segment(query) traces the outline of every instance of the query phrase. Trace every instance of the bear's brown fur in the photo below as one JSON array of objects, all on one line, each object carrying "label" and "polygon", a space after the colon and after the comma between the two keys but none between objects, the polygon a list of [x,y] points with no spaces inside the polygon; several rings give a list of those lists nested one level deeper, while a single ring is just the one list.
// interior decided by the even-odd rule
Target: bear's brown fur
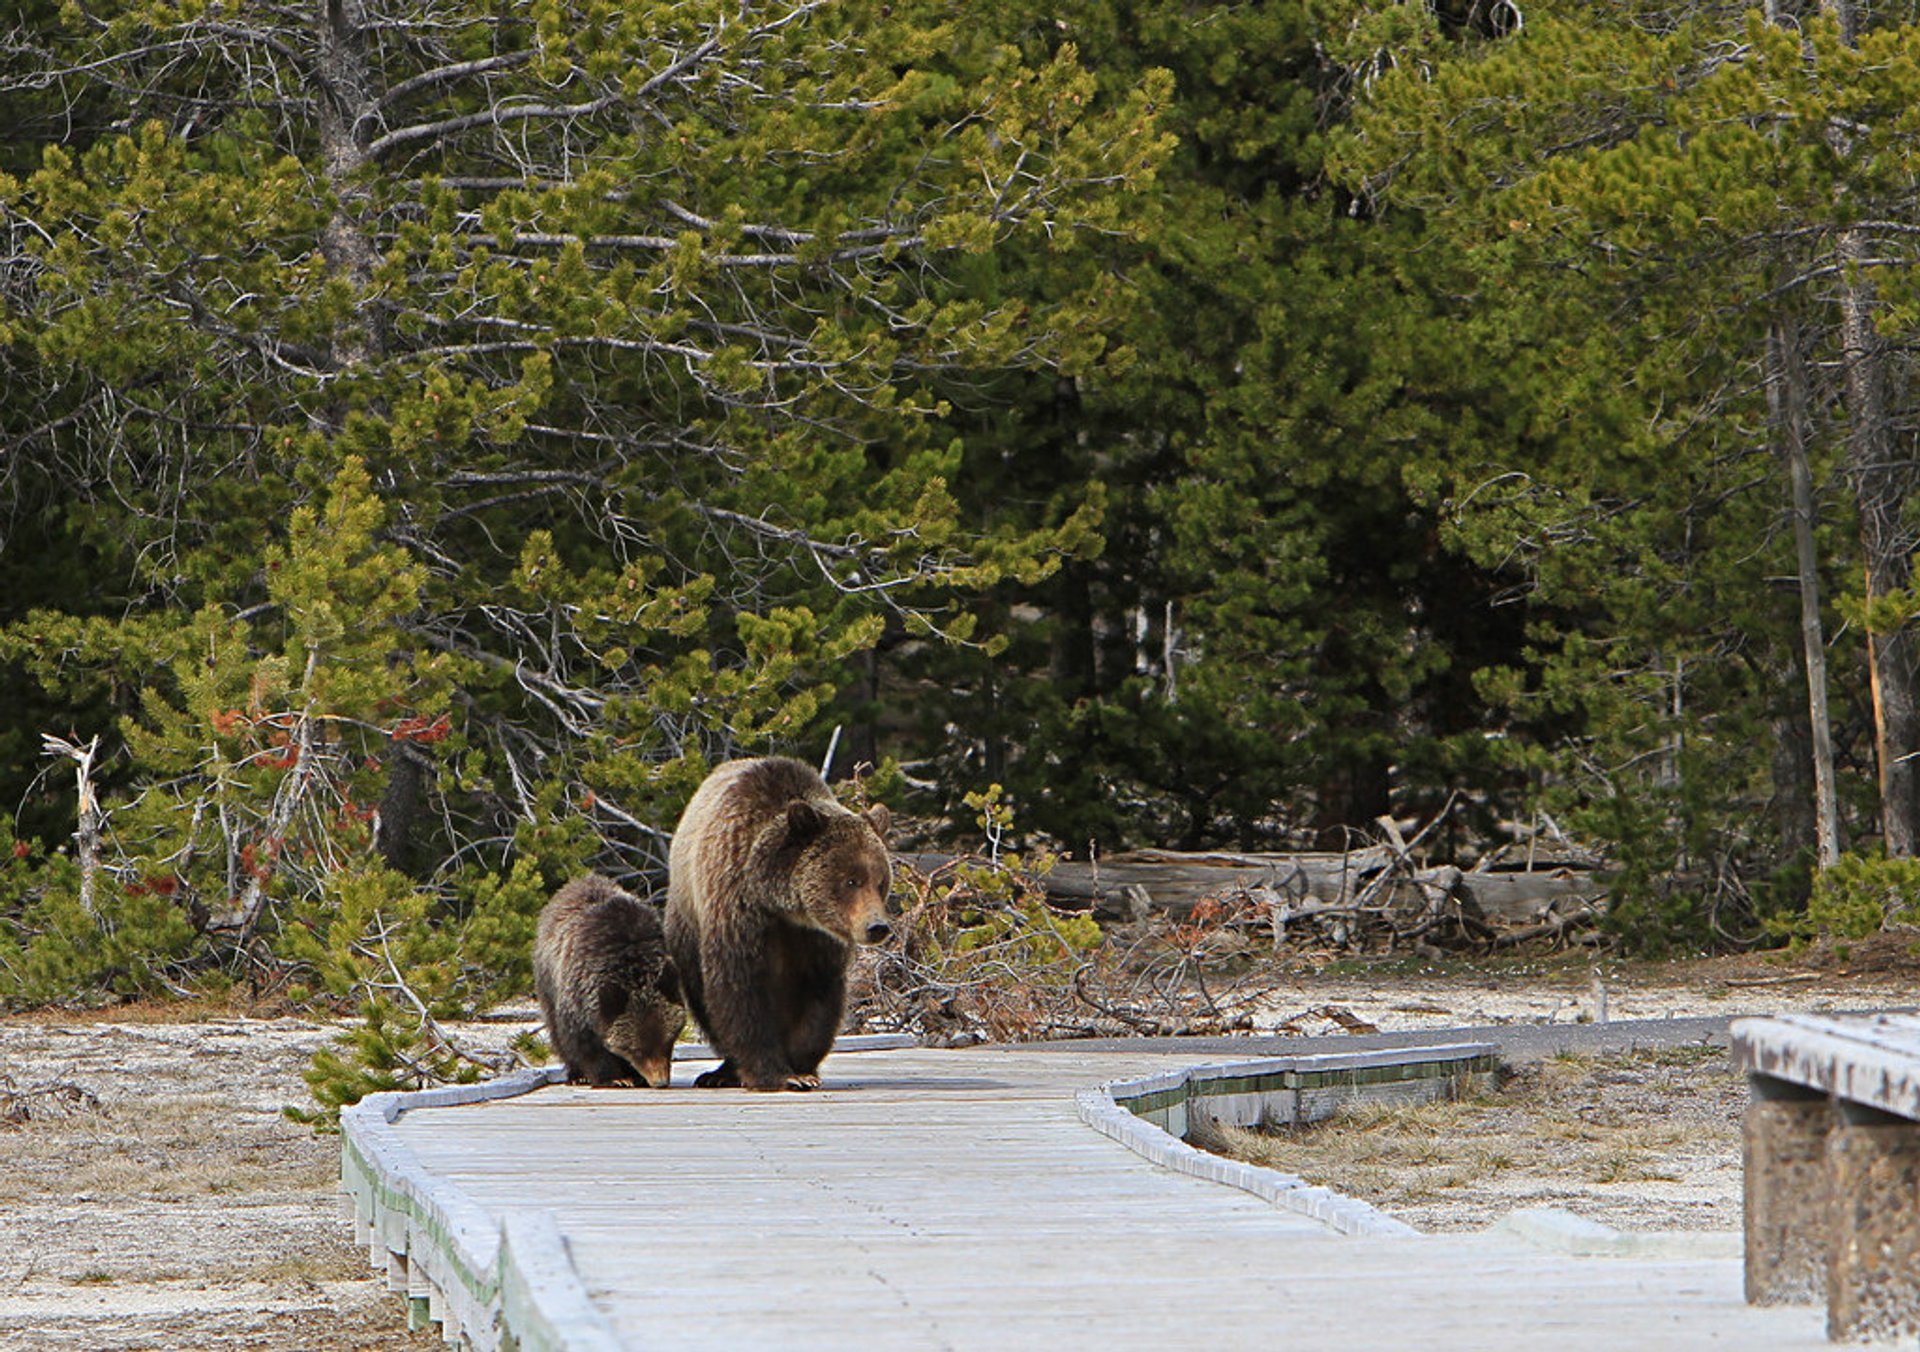
[{"label": "bear's brown fur", "polygon": [[817,773],[798,761],[776,757],[728,762],[715,769],[689,802],[671,842],[666,934],[687,1003],[723,1063],[695,1080],[697,1085],[802,1090],[818,1087],[818,1072],[843,1019],[847,968],[855,942],[881,942],[891,931],[885,908],[892,868],[883,837],[891,821],[883,805],[858,815],[839,803]]},{"label": "bear's brown fur", "polygon": [[535,986],[552,1047],[567,1066],[570,1081],[599,1086],[669,1086],[673,1047],[686,1022],[680,983],[667,949],[658,909],[599,876],[588,875],[565,883],[542,909],[533,954]]}]

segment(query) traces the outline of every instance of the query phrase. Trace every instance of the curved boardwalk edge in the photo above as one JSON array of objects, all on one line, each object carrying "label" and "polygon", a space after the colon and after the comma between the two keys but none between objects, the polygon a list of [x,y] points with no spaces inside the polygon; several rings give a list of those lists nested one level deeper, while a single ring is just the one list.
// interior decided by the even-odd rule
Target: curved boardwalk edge
[{"label": "curved boardwalk edge", "polygon": [[[612,1352],[621,1345],[611,1321],[589,1297],[555,1217],[536,1202],[488,1211],[456,1185],[429,1172],[392,1126],[407,1111],[516,1097],[566,1080],[557,1065],[463,1086],[373,1096],[342,1111],[342,1188],[350,1199],[357,1237],[392,1290],[409,1299],[414,1327],[437,1321],[447,1342],[486,1352],[544,1352],[548,1349]],[[1352,1097],[1435,1097],[1464,1075],[1492,1067],[1496,1059],[1488,1044],[1269,1058],[1189,1068],[1082,1090],[1074,1096],[1079,1120],[1160,1166],[1250,1193],[1282,1209],[1314,1218],[1341,1234],[1398,1238],[1418,1233],[1368,1205],[1289,1175],[1205,1153],[1179,1139],[1192,1115],[1239,1122],[1315,1120]],[[844,1038],[835,1051],[880,1050],[913,1045],[907,1037]],[[705,1048],[681,1048],[676,1059],[701,1059]]]},{"label": "curved boardwalk edge", "polygon": [[511,1333],[511,1346],[523,1349],[567,1349],[571,1352],[619,1352],[621,1344],[611,1324],[590,1299],[580,1279],[555,1218],[545,1209],[507,1214],[502,1223],[499,1324]]},{"label": "curved boardwalk edge", "polygon": [[1119,1080],[1075,1094],[1080,1120],[1161,1167],[1245,1191],[1283,1209],[1315,1218],[1341,1234],[1370,1237],[1412,1237],[1420,1232],[1368,1204],[1285,1173],[1197,1149],[1184,1139],[1191,1119],[1246,1125],[1315,1121],[1330,1115],[1338,1104],[1357,1097],[1432,1098],[1449,1091],[1465,1077],[1494,1070],[1498,1050],[1490,1043],[1283,1057],[1198,1066],[1139,1078]]},{"label": "curved boardwalk edge", "polygon": [[495,1352],[509,1328],[516,1348],[617,1348],[612,1328],[586,1297],[553,1217],[542,1212],[517,1213],[500,1222],[456,1187],[428,1172],[391,1126],[404,1111],[486,1101],[522,1095],[566,1079],[563,1066],[521,1072],[476,1084],[412,1092],[376,1094],[342,1110],[342,1189],[351,1200],[357,1238],[367,1246],[372,1267],[386,1272],[389,1288],[409,1298],[414,1326],[438,1321],[449,1344],[462,1341],[481,1352]]},{"label": "curved boardwalk edge", "polygon": [[[566,1068],[555,1064],[468,1085],[373,1095],[341,1110],[341,1187],[349,1202],[357,1241],[366,1246],[372,1268],[385,1272],[389,1289],[409,1299],[411,1324],[440,1323],[445,1341],[477,1350],[612,1352],[620,1345],[611,1325],[586,1294],[553,1215],[533,1205],[496,1219],[456,1186],[430,1173],[391,1127],[403,1113],[416,1109],[457,1106],[519,1096],[566,1080]],[[886,1034],[840,1038],[834,1045],[837,1053],[908,1048],[918,1044],[911,1036]],[[693,1042],[675,1047],[675,1061],[711,1059],[709,1047]]]}]

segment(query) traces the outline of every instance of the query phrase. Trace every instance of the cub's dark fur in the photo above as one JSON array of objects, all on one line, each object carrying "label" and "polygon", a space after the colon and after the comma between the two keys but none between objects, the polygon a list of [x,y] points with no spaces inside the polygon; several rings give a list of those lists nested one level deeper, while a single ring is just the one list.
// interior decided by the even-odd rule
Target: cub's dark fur
[{"label": "cub's dark fur", "polygon": [[540,917],[533,958],[536,990],[552,1047],[567,1066],[570,1081],[599,1086],[669,1086],[673,1047],[686,1021],[680,983],[667,949],[658,909],[601,877],[589,875],[569,881],[549,900]]},{"label": "cub's dark fur", "polygon": [[880,942],[891,932],[885,909],[892,873],[883,835],[891,822],[884,806],[858,814],[841,805],[812,768],[784,757],[731,761],[715,769],[690,801],[672,839],[666,931],[688,1004],[724,1063],[695,1081],[700,1086],[740,1086],[760,1090],[811,1089],[843,1019],[847,968],[855,942]]}]

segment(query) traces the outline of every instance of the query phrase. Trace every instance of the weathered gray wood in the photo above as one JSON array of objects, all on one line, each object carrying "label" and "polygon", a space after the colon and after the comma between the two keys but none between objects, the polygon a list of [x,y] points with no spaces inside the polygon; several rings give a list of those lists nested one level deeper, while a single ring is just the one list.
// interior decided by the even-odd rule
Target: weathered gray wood
[{"label": "weathered gray wood", "polygon": [[1736,1020],[1732,1026],[1732,1054],[1737,1067],[1811,1088],[1840,1099],[1920,1122],[1920,1016],[1884,1014],[1858,1018],[1833,1018],[1805,1015]]},{"label": "weathered gray wood", "polygon": [[[1074,1093],[1116,1078],[1182,1071],[1191,1057],[1138,1053],[989,1049],[898,1051],[829,1058],[823,1091],[801,1096],[676,1088],[668,1092],[552,1087],[518,1097],[404,1113],[391,1130],[435,1184],[498,1216],[535,1206],[554,1215],[586,1292],[629,1348],[1095,1349],[1173,1346],[1474,1349],[1787,1349],[1825,1346],[1817,1314],[1745,1307],[1737,1260],[1576,1260],[1495,1236],[1356,1240],[1237,1189],[1157,1168],[1078,1121]],[[698,1066],[675,1067],[684,1086]]]}]

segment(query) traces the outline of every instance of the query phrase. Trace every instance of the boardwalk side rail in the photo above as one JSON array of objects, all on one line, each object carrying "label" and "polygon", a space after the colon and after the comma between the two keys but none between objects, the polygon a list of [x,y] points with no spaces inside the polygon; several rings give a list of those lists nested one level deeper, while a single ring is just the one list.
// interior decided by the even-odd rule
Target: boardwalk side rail
[{"label": "boardwalk side rail", "polygon": [[1891,1014],[1849,1018],[1800,1015],[1738,1020],[1732,1024],[1733,1062],[1749,1074],[1750,1097],[1743,1128],[1746,1298],[1753,1305],[1825,1303],[1830,1341],[1895,1339],[1920,1332],[1920,1017]]},{"label": "boardwalk side rail", "polygon": [[526,1071],[475,1084],[406,1093],[376,1094],[342,1110],[342,1188],[349,1201],[357,1240],[366,1247],[372,1267],[385,1271],[389,1289],[408,1298],[412,1328],[438,1322],[445,1342],[487,1352],[508,1348],[534,1352],[563,1348],[612,1352],[618,1345],[611,1328],[585,1295],[553,1218],[539,1211],[519,1213],[499,1223],[455,1186],[427,1171],[391,1126],[404,1111],[479,1102],[521,1095],[565,1080],[563,1066]]},{"label": "boardwalk side rail", "polygon": [[[385,1273],[389,1289],[408,1299],[412,1328],[438,1323],[446,1343],[483,1352],[611,1352],[619,1346],[612,1329],[581,1285],[553,1216],[531,1205],[497,1221],[453,1184],[428,1172],[391,1126],[404,1112],[516,1097],[566,1080],[565,1068],[556,1064],[467,1085],[373,1095],[341,1110],[342,1185],[357,1241],[366,1248],[372,1268]],[[835,1053],[895,1049],[916,1045],[912,1036],[887,1034],[843,1037],[835,1041]],[[711,1049],[700,1042],[675,1047],[675,1062],[713,1059]]]},{"label": "boardwalk side rail", "polygon": [[1500,1061],[1492,1044],[1477,1043],[1282,1057],[1192,1067],[1141,1078],[1116,1081],[1076,1095],[1080,1119],[1158,1165],[1247,1191],[1280,1208],[1316,1218],[1342,1234],[1402,1238],[1419,1232],[1367,1204],[1282,1172],[1233,1160],[1193,1147],[1188,1138],[1198,1129],[1221,1125],[1248,1127],[1298,1124],[1323,1120],[1354,1100],[1420,1102],[1457,1094],[1474,1076],[1494,1072]]}]

